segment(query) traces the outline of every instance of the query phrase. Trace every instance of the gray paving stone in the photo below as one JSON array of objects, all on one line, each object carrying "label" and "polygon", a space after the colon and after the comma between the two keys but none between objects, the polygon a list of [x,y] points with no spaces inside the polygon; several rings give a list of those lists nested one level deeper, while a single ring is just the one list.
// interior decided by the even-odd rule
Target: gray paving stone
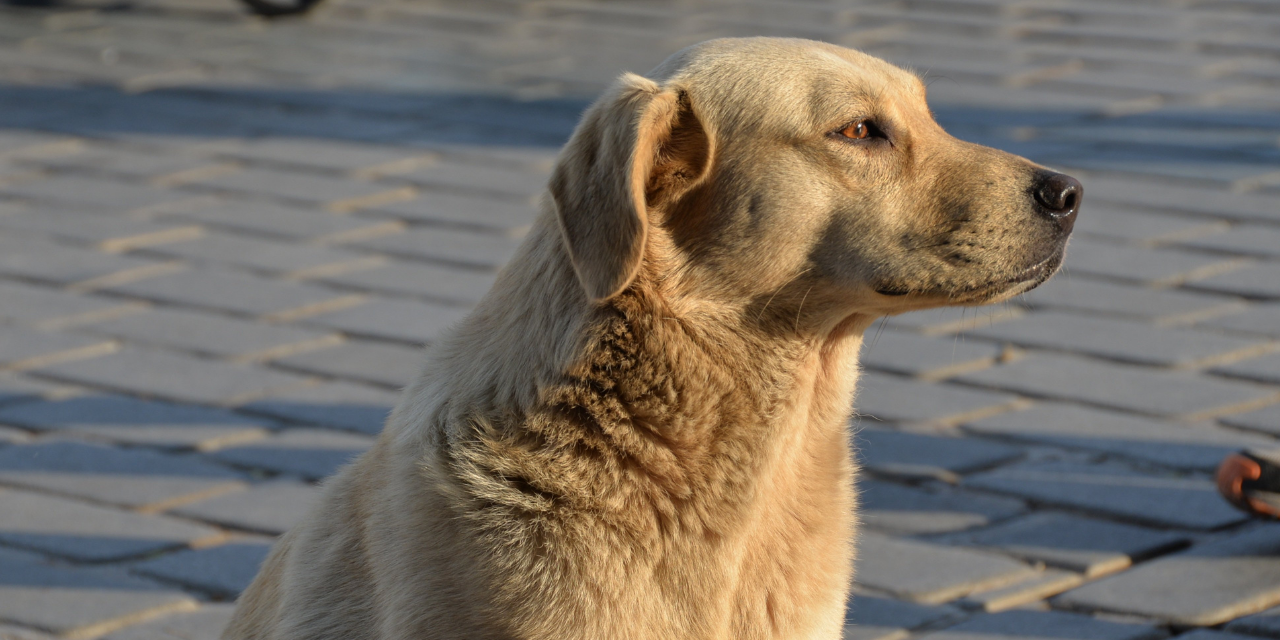
[{"label": "gray paving stone", "polygon": [[[1022,301],[1033,308],[1066,309],[1164,323],[1183,322],[1231,311],[1241,306],[1238,300],[1177,290],[1159,290],[1072,277],[1065,273],[1066,277],[1058,278],[1023,296]],[[1220,277],[1232,279],[1235,271]]]},{"label": "gray paving stone", "polygon": [[338,381],[273,393],[243,405],[242,410],[267,415],[290,421],[337,428],[375,435],[381,431],[389,413],[399,398],[399,394],[371,387]]},{"label": "gray paving stone", "polygon": [[339,172],[351,172],[386,167],[385,171],[391,171],[398,167],[409,169],[432,164],[437,160],[436,154],[420,149],[382,145],[298,139],[266,138],[242,142],[222,150],[219,155],[261,164]]},{"label": "gray paving stone", "polygon": [[88,395],[48,401],[24,403],[0,409],[0,422],[35,430],[69,434],[116,443],[154,447],[208,449],[231,443],[264,437],[272,423],[260,418],[252,418],[213,408],[141,400],[122,396]]},{"label": "gray paving stone", "polygon": [[245,485],[244,477],[239,473],[186,456],[166,455],[139,449],[122,449],[94,444],[69,441],[52,441],[0,448],[0,483],[135,508],[153,508],[226,492]]},{"label": "gray paving stone", "polygon": [[1280,437],[1280,404],[1276,404],[1253,411],[1225,416],[1219,420],[1224,424],[1232,427],[1265,433]]},{"label": "gray paving stone", "polygon": [[1108,611],[1152,617],[1178,624],[1201,626],[1217,624],[1264,610],[1280,602],[1280,582],[1274,578],[1280,571],[1280,525],[1267,525],[1224,535],[1219,539],[1197,545],[1184,552],[1152,561],[1125,572],[1084,585],[1057,598],[1058,605],[1082,609]]},{"label": "gray paving stone", "polygon": [[5,186],[1,190],[5,193],[21,199],[97,209],[109,209],[122,213],[188,199],[190,194],[98,178],[65,176],[22,184]]},{"label": "gray paving stone", "polygon": [[232,446],[207,454],[220,461],[241,466],[297,475],[309,479],[319,479],[329,476],[371,446],[375,440],[367,436],[316,429],[297,428],[286,430],[272,437]]},{"label": "gray paving stone", "polygon": [[394,181],[405,181],[428,188],[447,189],[483,194],[491,194],[516,198],[534,196],[546,188],[549,176],[546,172],[523,170],[515,170],[490,164],[464,164],[456,161],[432,164],[413,171],[395,176]]},{"label": "gray paving stone", "polygon": [[102,640],[219,640],[222,632],[229,623],[235,608],[235,604],[227,603],[201,604],[197,611],[171,614],[147,621],[141,624],[125,628],[103,637]]},{"label": "gray paving stone", "polygon": [[180,506],[171,510],[173,514],[243,530],[276,535],[286,532],[309,511],[319,498],[319,490],[313,486],[294,481],[280,480],[256,485],[245,490],[230,492]]},{"label": "gray paving stone", "polygon": [[431,301],[454,305],[475,305],[491,287],[494,280],[493,274],[467,269],[454,268],[422,263],[393,262],[384,265],[321,276],[318,280],[344,288],[373,291],[426,298]]},{"label": "gray paving stone", "polygon": [[1110,364],[1073,356],[1039,352],[1028,355],[1016,361],[989,369],[960,375],[957,380],[972,384],[1012,391],[1045,398],[1073,400],[1095,405],[1157,416],[1193,419],[1244,410],[1273,402],[1277,397],[1275,389],[1243,382],[1231,382],[1187,372],[1169,372],[1118,364]]},{"label": "gray paving stone", "polygon": [[300,208],[265,202],[237,200],[221,200],[209,206],[175,212],[171,215],[195,221],[212,228],[290,240],[313,240],[329,237],[365,237],[395,230],[386,221],[370,220],[335,214],[318,208]]},{"label": "gray paving stone", "polygon": [[171,583],[175,583],[219,596],[231,598],[237,597],[251,582],[271,547],[273,540],[268,538],[237,538],[217,546],[184,550],[164,555],[133,565],[131,569],[133,573]]},{"label": "gray paving stone", "polygon": [[415,199],[375,206],[360,215],[389,215],[412,221],[450,225],[479,230],[509,233],[527,228],[535,218],[536,209],[527,203],[503,199],[432,192],[428,192]]},{"label": "gray paving stone", "polygon": [[1192,277],[1227,271],[1242,262],[1235,256],[1214,256],[1164,248],[1154,248],[1098,242],[1091,242],[1075,239],[1070,244],[1064,269],[1070,276],[1085,275],[1153,286],[1168,286],[1178,284]]},{"label": "gray paving stone", "polygon": [[0,406],[42,399],[57,391],[59,387],[51,383],[36,380],[9,373],[0,373]]},{"label": "gray paving stone", "polygon": [[957,603],[964,608],[992,613],[1031,606],[1053,596],[1075,587],[1084,582],[1084,576],[1074,572],[1056,569],[1046,569],[1027,579],[1007,586],[971,594]]},{"label": "gray paving stone", "polygon": [[188,188],[209,191],[248,194],[305,204],[327,205],[351,199],[377,196],[397,188],[393,186],[373,184],[363,181],[265,169],[255,169],[225,174],[188,184]]},{"label": "gray paving stone", "polygon": [[1199,324],[1204,327],[1238,333],[1260,335],[1272,338],[1280,338],[1280,304],[1254,304],[1237,312],[1223,315],[1205,320]]},{"label": "gray paving stone", "polygon": [[364,304],[331,312],[317,314],[306,318],[301,322],[307,325],[336,329],[355,336],[422,344],[432,341],[444,330],[469,314],[469,309],[408,300],[390,299],[375,299]]},{"label": "gray paving stone", "polygon": [[1243,635],[1236,633],[1200,628],[1181,635],[1177,636],[1180,640],[1256,640],[1256,635]]},{"label": "gray paving stone", "polygon": [[106,508],[54,496],[6,489],[0,491],[0,542],[85,562],[100,562],[141,555],[218,539],[222,534],[217,529],[169,518]]},{"label": "gray paving stone", "polygon": [[0,618],[23,625],[48,631],[62,637],[91,637],[119,628],[137,619],[172,612],[195,609],[197,605],[193,599],[180,591],[163,587],[149,581],[133,577],[113,568],[71,568],[53,565],[36,557],[0,548]]},{"label": "gray paving stone", "polygon": [[1275,300],[1280,299],[1280,263],[1260,263],[1239,268],[1226,273],[1188,282],[1185,286],[1199,290],[1243,296],[1255,299]]},{"label": "gray paving stone", "polygon": [[855,407],[859,419],[885,422],[950,424],[1011,409],[1020,405],[1022,401],[1014,395],[923,382],[915,380],[871,373],[861,376]]},{"label": "gray paving stone", "polygon": [[1168,215],[1130,207],[1090,202],[1086,211],[1087,215],[1081,215],[1078,219],[1073,232],[1075,236],[1069,250],[1069,256],[1076,252],[1082,237],[1093,237],[1119,241],[1146,243],[1174,240],[1204,235],[1227,229],[1229,223],[1202,218]]},{"label": "gray paving stone", "polygon": [[1249,380],[1271,384],[1280,384],[1280,354],[1269,354],[1215,367],[1210,371],[1219,375]]},{"label": "gray paving stone", "polygon": [[83,336],[4,325],[0,325],[0,368],[21,369],[37,367],[47,363],[81,359],[104,355],[115,350],[116,345],[112,340],[88,336]]},{"label": "gray paving stone", "polygon": [[265,316],[342,303],[341,299],[351,295],[308,284],[267,279],[246,274],[200,269],[180,271],[113,287],[111,291],[144,299],[187,306],[227,311],[252,316]]},{"label": "gray paving stone", "polygon": [[859,513],[862,525],[888,533],[900,535],[938,534],[980,527],[1018,515],[1027,509],[1022,502],[1010,498],[982,495],[945,488],[924,490],[882,481],[863,479],[858,484],[860,491]]},{"label": "gray paving stone", "polygon": [[966,431],[983,435],[1085,450],[1103,452],[1167,466],[1210,471],[1215,470],[1224,456],[1244,448],[1269,446],[1272,440],[1207,425],[1158,420],[1063,403],[1041,402],[1027,409],[1008,412],[967,423],[962,428]]},{"label": "gray paving stone", "polygon": [[977,338],[1007,342],[1019,345],[1087,354],[1095,357],[1146,365],[1182,368],[1200,366],[1258,355],[1275,348],[1268,340],[1227,336],[1193,329],[1161,328],[1135,322],[1080,314],[1045,310],[1039,311],[985,328],[978,328],[964,334]]},{"label": "gray paving stone", "polygon": [[0,217],[0,228],[48,235],[55,238],[90,245],[101,250],[113,253],[138,248],[191,239],[199,236],[204,232],[199,226],[183,222],[160,222],[90,213],[66,212],[57,209],[49,210],[38,209],[25,213]]},{"label": "gray paving stone", "polygon": [[939,379],[967,371],[985,368],[995,363],[1001,352],[999,348],[985,343],[969,341],[959,337],[933,337],[890,331],[872,332],[866,337],[858,363],[865,368],[921,378],[927,380]]},{"label": "gray paving stone", "polygon": [[90,283],[111,277],[118,277],[122,274],[146,274],[160,271],[164,266],[157,261],[138,257],[105,253],[92,249],[37,243],[24,249],[0,252],[0,274],[60,285]]},{"label": "gray paving stone", "polygon": [[1195,249],[1233,255],[1247,255],[1265,258],[1273,258],[1280,257],[1280,230],[1260,225],[1240,225],[1218,233],[1210,234],[1182,241],[1178,244]]},{"label": "gray paving stone", "polygon": [[1073,640],[1156,640],[1165,636],[1163,631],[1153,626],[1100,620],[1088,616],[1056,611],[1008,611],[979,616],[943,630],[926,634],[920,637],[927,640],[996,640],[1002,638]]},{"label": "gray paving stone", "polygon": [[956,617],[959,611],[947,606],[928,606],[870,594],[854,593],[848,604],[843,640],[887,640],[906,636],[908,630]]},{"label": "gray paving stone", "polygon": [[40,375],[106,389],[132,393],[147,397],[205,404],[230,403],[307,383],[307,378],[250,365],[204,360],[166,352],[128,347],[110,355],[86,360],[42,367],[36,370]]},{"label": "gray paving stone", "polygon": [[1222,501],[1211,480],[1203,478],[1144,473],[1115,463],[1088,464],[1068,461],[1049,461],[1009,466],[967,477],[963,482],[966,487],[993,491],[1026,499],[1036,503],[1060,506],[1160,526],[1195,529],[1214,529],[1244,521],[1245,517]]},{"label": "gray paving stone", "polygon": [[864,586],[921,604],[939,604],[978,591],[995,588],[1025,579],[1035,573],[1031,567],[999,555],[942,546],[916,541],[893,538],[869,531],[860,533],[856,582]]},{"label": "gray paving stone", "polygon": [[977,327],[986,326],[1012,318],[1020,317],[1028,311],[1024,307],[1012,305],[1002,305],[975,308],[959,307],[945,307],[922,311],[917,311],[881,319],[865,335],[872,336],[882,329],[905,332],[918,332],[925,335],[938,336],[947,336]]},{"label": "gray paving stone", "polygon": [[0,640],[52,640],[52,636],[33,630],[12,625],[0,623]]},{"label": "gray paving stone", "polygon": [[373,383],[398,388],[406,386],[421,374],[426,359],[421,348],[366,342],[346,342],[330,348],[305,352],[274,360],[277,365],[306,372]]},{"label": "gray paving stone", "polygon": [[1225,626],[1228,631],[1272,638],[1280,637],[1280,607],[1275,607],[1262,612],[1232,621]]},{"label": "gray paving stone", "polygon": [[49,288],[33,286],[14,282],[0,282],[0,318],[10,322],[32,325],[55,322],[66,322],[84,318],[105,317],[124,310],[126,306],[118,301],[85,295],[80,295]]},{"label": "gray paving stone", "polygon": [[947,537],[949,541],[983,547],[1009,554],[1024,560],[1062,568],[1091,577],[1112,573],[1128,568],[1132,563],[1169,550],[1190,540],[1185,534],[1158,530],[1052,512],[1040,512],[974,532],[966,532]]},{"label": "gray paving stone", "polygon": [[287,326],[251,322],[219,315],[167,308],[153,308],[143,312],[82,326],[76,329],[81,332],[124,339],[132,343],[177,349],[194,353],[237,360],[253,360],[336,344],[339,338],[330,332]]},{"label": "gray paving stone", "polygon": [[147,253],[190,261],[197,264],[218,264],[251,269],[270,274],[280,275],[338,267],[345,264],[355,264],[368,259],[366,255],[338,248],[309,244],[298,244],[208,232],[201,237],[148,248]]},{"label": "gray paving stone", "polygon": [[954,481],[958,475],[998,465],[1021,457],[1022,453],[1020,449],[1002,444],[947,436],[879,429],[862,429],[857,432],[854,445],[859,455],[863,467],[877,473],[912,478],[934,478],[946,481]]},{"label": "gray paving stone", "polygon": [[502,235],[481,233],[468,230],[420,227],[400,233],[347,243],[353,246],[399,256],[483,270],[496,270],[508,261],[515,251],[520,239]]}]

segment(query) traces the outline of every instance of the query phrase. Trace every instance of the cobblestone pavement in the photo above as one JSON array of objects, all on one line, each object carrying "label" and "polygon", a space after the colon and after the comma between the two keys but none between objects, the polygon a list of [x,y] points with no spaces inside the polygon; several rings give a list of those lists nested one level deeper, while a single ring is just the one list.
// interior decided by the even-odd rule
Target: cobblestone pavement
[{"label": "cobblestone pavement", "polygon": [[952,133],[1076,172],[1089,192],[1064,275],[1016,303],[983,311],[914,314],[890,319],[867,340],[858,440],[864,463],[865,534],[847,638],[957,640],[1002,637],[1104,639],[1280,637],[1280,526],[1248,521],[1217,498],[1209,478],[1218,459],[1235,449],[1278,444],[1280,417],[1280,3],[1269,0],[907,0],[847,2],[687,0],[335,0],[308,19],[267,22],[247,17],[232,0],[107,0],[101,3],[0,2],[0,558],[0,638],[212,639],[269,545],[314,499],[314,484],[369,444],[398,389],[415,373],[421,344],[467,312],[524,232],[553,157],[589,97],[623,69],[643,72],[681,46],[715,36],[773,34],[830,40],[912,66],[928,78],[936,115]]}]

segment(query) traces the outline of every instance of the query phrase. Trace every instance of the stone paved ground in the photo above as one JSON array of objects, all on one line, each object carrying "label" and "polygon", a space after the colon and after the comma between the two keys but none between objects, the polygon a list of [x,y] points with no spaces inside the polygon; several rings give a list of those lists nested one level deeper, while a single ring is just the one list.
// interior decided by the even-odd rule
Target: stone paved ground
[{"label": "stone paved ground", "polygon": [[1272,0],[875,0],[842,2],[689,0],[335,0],[311,18],[270,23],[247,17],[232,0],[8,1],[0,10],[0,638],[213,639],[271,541],[308,507],[318,481],[365,447],[419,361],[419,346],[466,312],[519,241],[554,154],[588,98],[622,70],[644,71],[679,47],[717,35],[798,35],[854,46],[916,68],[927,77],[937,117],[957,135],[1075,171],[1089,193],[1064,275],[1016,303],[984,311],[916,314],[888,320],[868,340],[860,419],[866,528],[848,639],[1142,639],[1181,634],[1198,640],[1280,636],[1280,526],[1249,522],[1215,497],[1209,475],[1223,453],[1276,443],[1280,430],[1280,5]]}]

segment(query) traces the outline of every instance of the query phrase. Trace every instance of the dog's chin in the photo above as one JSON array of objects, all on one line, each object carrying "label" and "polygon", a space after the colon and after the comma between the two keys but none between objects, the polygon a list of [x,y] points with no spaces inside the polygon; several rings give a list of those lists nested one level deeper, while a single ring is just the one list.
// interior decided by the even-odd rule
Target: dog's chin
[{"label": "dog's chin", "polygon": [[1056,273],[1063,263],[1065,253],[1061,249],[1050,256],[1019,271],[1013,275],[959,288],[941,288],[930,290],[914,290],[902,285],[882,285],[874,290],[880,295],[898,299],[905,307],[918,308],[937,306],[975,306],[1000,302],[1029,291],[1041,285]]}]

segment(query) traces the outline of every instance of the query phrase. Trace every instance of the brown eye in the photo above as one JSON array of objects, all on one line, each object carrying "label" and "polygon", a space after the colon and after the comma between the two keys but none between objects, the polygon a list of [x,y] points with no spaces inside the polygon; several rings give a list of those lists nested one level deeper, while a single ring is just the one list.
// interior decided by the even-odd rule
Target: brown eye
[{"label": "brown eye", "polygon": [[839,132],[841,135],[849,139],[857,140],[866,139],[870,134],[870,129],[865,121],[859,121],[850,124]]}]

